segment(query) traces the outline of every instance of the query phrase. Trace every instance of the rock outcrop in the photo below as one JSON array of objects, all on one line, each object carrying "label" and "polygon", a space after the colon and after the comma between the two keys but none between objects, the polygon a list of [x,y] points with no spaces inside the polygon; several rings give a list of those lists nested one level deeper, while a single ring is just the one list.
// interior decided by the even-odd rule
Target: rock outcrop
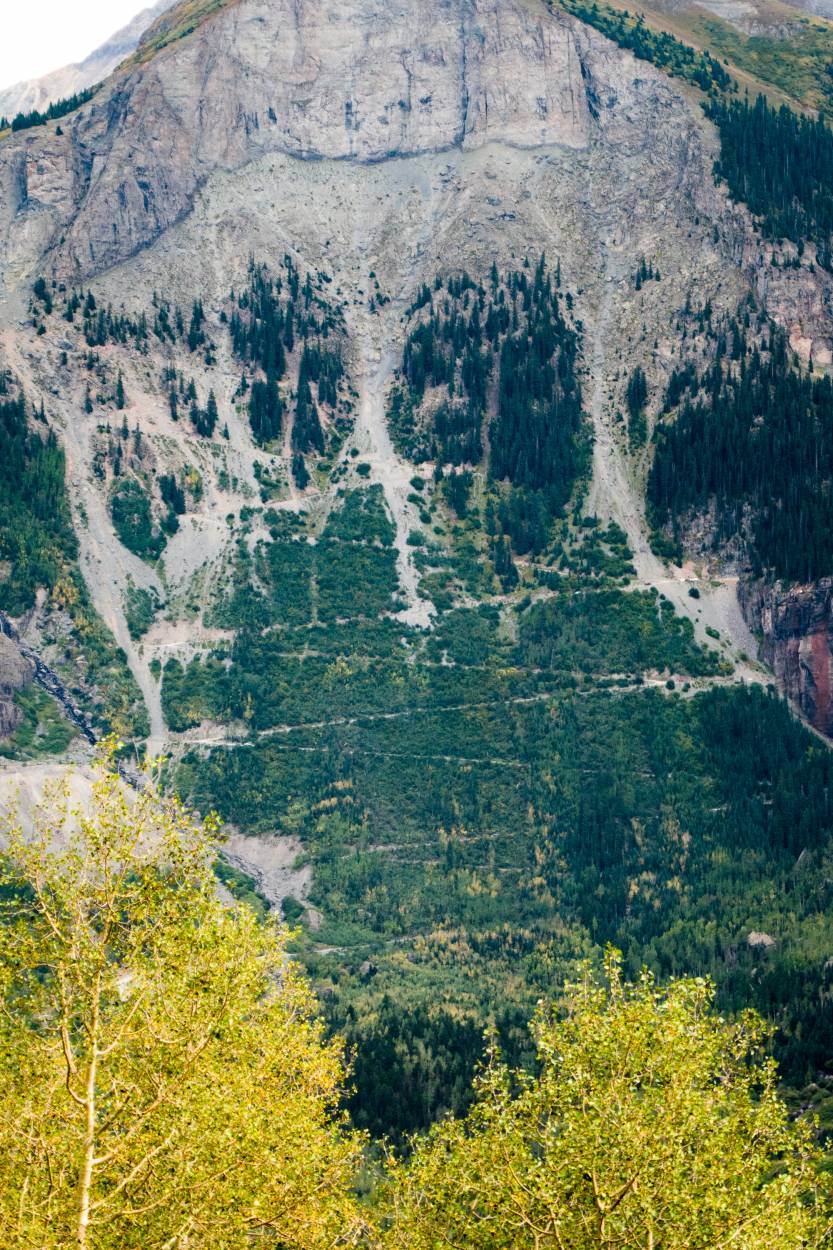
[{"label": "rock outcrop", "polygon": [[30,131],[0,146],[0,237],[7,238],[6,278],[51,245],[53,269],[63,278],[87,278],[131,257],[191,210],[196,193],[215,170],[235,171],[266,155],[370,163],[457,148],[468,150],[499,142],[527,149],[553,145],[582,150],[600,130],[623,139],[649,99],[659,105],[655,141],[664,146],[663,124],[673,112],[673,93],[650,66],[633,73],[632,62],[609,43],[569,17],[521,0],[398,0],[347,0],[335,8],[307,0],[243,0],[221,11],[188,38],[167,47],[145,64],[114,77],[93,101],[63,123],[64,133]]},{"label": "rock outcrop", "polygon": [[13,641],[0,632],[0,740],[8,738],[22,721],[22,713],[14,701],[14,695],[30,683],[34,676],[34,665],[23,656]]},{"label": "rock outcrop", "polygon": [[763,659],[771,666],[787,693],[810,723],[822,734],[833,737],[833,579],[827,578],[814,585],[784,588],[759,582],[739,585],[739,596],[747,623],[761,638]]}]

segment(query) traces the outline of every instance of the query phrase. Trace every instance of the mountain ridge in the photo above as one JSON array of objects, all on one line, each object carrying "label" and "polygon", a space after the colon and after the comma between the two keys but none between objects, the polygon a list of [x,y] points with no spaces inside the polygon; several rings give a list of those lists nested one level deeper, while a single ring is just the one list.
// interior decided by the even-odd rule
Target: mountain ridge
[{"label": "mountain ridge", "polygon": [[[653,524],[645,493],[655,449],[683,405],[717,394],[743,371],[828,367],[833,339],[832,280],[814,245],[769,239],[714,175],[721,133],[703,111],[704,91],[628,52],[587,23],[532,0],[346,1],[334,12],[308,0],[241,0],[166,44],[196,13],[186,4],[155,31],[162,50],[123,69],[76,113],[0,143],[0,411],[21,450],[21,481],[27,464],[63,465],[77,551],[41,552],[50,494],[34,493],[30,577],[0,581],[27,645],[135,752],[165,753],[172,784],[229,826],[240,888],[302,924],[299,945],[334,1026],[354,1031],[359,1047],[400,1006],[411,1033],[497,1019],[506,1030],[555,969],[572,968],[607,939],[666,971],[685,955],[736,1007],[773,989],[792,1076],[820,1063],[810,997],[827,981],[814,919],[824,871],[828,755],[778,701],[737,595],[750,576],[742,515],[727,539],[715,510]],[[49,733],[42,705],[27,695],[8,770],[24,777]],[[779,912],[804,849],[817,884]],[[790,690],[813,717],[808,680]],[[7,524],[2,551],[24,568]],[[809,646],[823,687],[824,643]],[[759,934],[772,937],[764,976]]]},{"label": "mountain ridge", "polygon": [[30,80],[25,80],[0,89],[0,117],[11,119],[18,114],[44,110],[48,105],[102,82],[133,52],[149,28],[176,0],[156,0],[155,4],[143,9],[127,24],[79,62],[66,66]]}]

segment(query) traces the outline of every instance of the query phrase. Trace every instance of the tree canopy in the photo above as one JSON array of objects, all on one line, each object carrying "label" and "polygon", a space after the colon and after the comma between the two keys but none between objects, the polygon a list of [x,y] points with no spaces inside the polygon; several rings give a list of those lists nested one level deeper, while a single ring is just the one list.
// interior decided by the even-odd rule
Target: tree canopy
[{"label": "tree canopy", "polygon": [[86,816],[73,811],[67,794],[56,795],[38,814],[33,838],[10,830],[2,883],[0,927],[0,1227],[5,1247],[155,1248],[251,1246],[253,1237],[290,1249],[350,1244],[356,1217],[349,1186],[361,1140],[345,1130],[338,1109],[343,1073],[341,1050],[323,1039],[310,992],[287,958],[285,931],[258,921],[248,908],[221,902],[212,872],[212,828],[198,824],[175,800],[161,799],[153,784],[134,794],[103,766]]},{"label": "tree canopy", "polygon": [[815,1152],[806,1125],[791,1123],[777,1093],[775,1065],[759,1056],[766,1026],[752,1013],[729,1024],[711,1010],[712,989],[705,979],[682,979],[661,990],[647,973],[634,986],[623,983],[618,957],[610,954],[604,983],[590,977],[567,988],[565,1012],[555,1016],[542,1006],[536,1021],[540,1076],[513,1074],[495,1057],[479,1081],[477,1102],[466,1119],[441,1124],[418,1146],[411,1161],[394,1168],[391,1188],[392,1222],[387,1244],[400,1250],[428,1250],[441,1245],[456,1250],[499,1250],[527,1246],[542,1250],[680,1247],[749,1250],[820,1246],[829,1230]]}]

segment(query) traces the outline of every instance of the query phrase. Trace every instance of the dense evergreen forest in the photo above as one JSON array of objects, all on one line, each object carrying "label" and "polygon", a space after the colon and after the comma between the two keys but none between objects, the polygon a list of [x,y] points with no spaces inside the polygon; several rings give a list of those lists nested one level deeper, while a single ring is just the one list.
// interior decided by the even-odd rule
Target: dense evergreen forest
[{"label": "dense evergreen forest", "polygon": [[25,397],[7,374],[0,374],[0,440],[3,450],[0,460],[0,559],[8,562],[8,567],[0,582],[0,608],[17,616],[31,606],[38,586],[53,588],[68,561],[77,555],[77,543],[71,522],[64,485],[65,457],[53,434],[35,418],[30,422]]},{"label": "dense evergreen forest", "polygon": [[760,95],[753,105],[747,100],[713,100],[706,111],[719,129],[721,148],[715,172],[726,181],[731,197],[746,203],[768,238],[787,238],[800,245],[807,239],[815,243],[819,261],[826,269],[831,267],[831,233],[833,229],[833,133],[823,117],[815,118],[797,114],[783,105],[776,110]]},{"label": "dense evergreen forest", "polygon": [[745,537],[753,571],[804,583],[833,573],[833,386],[829,378],[802,373],[795,367],[783,333],[770,324],[759,330],[746,313],[718,334],[716,360],[700,375],[687,368],[672,375],[665,410],[679,409],[673,420],[659,423],[647,494],[655,525],[671,528],[678,540],[693,517],[715,506],[714,540],[718,544],[738,534]]},{"label": "dense evergreen forest", "polygon": [[[423,287],[408,313],[417,323],[406,337],[399,387],[394,388],[390,405],[391,428],[400,451],[413,460],[432,459],[441,467],[477,466],[486,458],[490,481],[510,486],[498,516],[504,533],[511,536],[519,553],[543,548],[550,518],[563,510],[587,464],[587,441],[580,386],[576,374],[579,338],[565,311],[571,302],[560,293],[560,268],[551,271],[543,256],[534,267],[526,260],[522,269],[501,276],[494,265],[487,283],[475,283],[466,272]],[[466,476],[452,473],[448,479],[451,490],[460,490]]]},{"label": "dense evergreen forest", "polygon": [[[247,289],[231,296],[232,308],[229,325],[233,349],[238,359],[249,364],[255,375],[250,385],[249,416],[254,439],[263,446],[282,438],[285,420],[291,420],[291,441],[296,479],[307,476],[302,459],[311,452],[324,454],[326,441],[322,418],[325,412],[334,424],[336,435],[348,429],[348,403],[341,395],[345,377],[341,343],[344,327],[342,312],[325,299],[323,274],[315,284],[309,274],[303,282],[290,256],[285,258],[281,273],[274,278],[265,267],[250,263]],[[292,373],[295,381],[294,404],[287,413],[286,396],[279,385]],[[244,394],[250,383],[245,374],[240,387]]]},{"label": "dense evergreen forest", "polygon": [[[492,1021],[506,1054],[522,1063],[533,1058],[525,1022],[533,1003],[582,958],[600,959],[604,942],[616,941],[634,973],[645,959],[662,976],[683,971],[715,976],[724,1010],[755,1003],[778,1023],[777,1052],[795,1086],[816,1078],[833,1043],[833,1017],[818,1005],[828,956],[819,918],[827,915],[831,766],[827,750],[813,742],[774,694],[737,688],[693,694],[697,684],[729,670],[718,654],[695,645],[691,626],[657,595],[621,590],[622,536],[594,527],[558,573],[540,569],[544,599],[501,602],[498,583],[473,582],[488,569],[485,502],[472,491],[452,529],[449,565],[426,549],[426,568],[443,568],[486,600],[478,608],[446,606],[429,635],[389,617],[399,604],[392,528],[379,487],[347,493],[313,544],[304,518],[274,517],[272,540],[245,554],[210,622],[238,630],[234,643],[188,665],[168,661],[162,689],[166,718],[181,731],[210,718],[244,727],[240,743],[187,756],[176,781],[199,806],[264,836],[277,829],[298,836],[314,870],[312,898],[287,902],[287,915],[306,926],[308,905],[320,908],[324,922],[298,944],[331,1025],[356,1046],[356,1090],[349,1103],[356,1122],[397,1139],[468,1103],[484,1025]],[[444,478],[422,492],[426,515],[449,517]],[[764,933],[773,945],[755,946],[754,933]]]}]

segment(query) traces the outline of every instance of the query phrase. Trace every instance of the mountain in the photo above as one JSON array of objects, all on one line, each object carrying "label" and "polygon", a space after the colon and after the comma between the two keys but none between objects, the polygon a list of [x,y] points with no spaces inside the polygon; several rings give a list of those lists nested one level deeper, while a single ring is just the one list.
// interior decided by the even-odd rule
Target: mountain
[{"label": "mountain", "polygon": [[374,1130],[401,1134],[461,1105],[490,1020],[510,1053],[523,1057],[530,1006],[609,940],[623,949],[627,968],[713,975],[725,1010],[755,1003],[774,1018],[785,1076],[824,1091],[830,1044],[830,636],[833,294],[830,257],[832,136],[791,87],[792,111],[745,99],[734,70],[768,90],[765,62],[737,64],[610,5],[536,0],[342,0],[189,0],[160,17],[122,68],[74,112],[0,140],[0,416],[9,453],[0,480],[0,605],[4,629],[28,663],[9,667],[5,781],[36,789],[54,768],[87,758],[86,731],[168,755],[167,777],[202,810],[217,809],[230,834],[219,872],[229,888],[300,923],[299,949],[331,1021],[357,1046],[355,1119]]},{"label": "mountain", "polygon": [[175,0],[159,0],[156,4],[142,10],[125,26],[79,63],[66,66],[35,79],[20,82],[0,90],[0,117],[12,118],[18,114],[45,110],[48,105],[91,87],[107,78],[123,60],[135,51],[142,36],[158,17],[171,7]]}]

